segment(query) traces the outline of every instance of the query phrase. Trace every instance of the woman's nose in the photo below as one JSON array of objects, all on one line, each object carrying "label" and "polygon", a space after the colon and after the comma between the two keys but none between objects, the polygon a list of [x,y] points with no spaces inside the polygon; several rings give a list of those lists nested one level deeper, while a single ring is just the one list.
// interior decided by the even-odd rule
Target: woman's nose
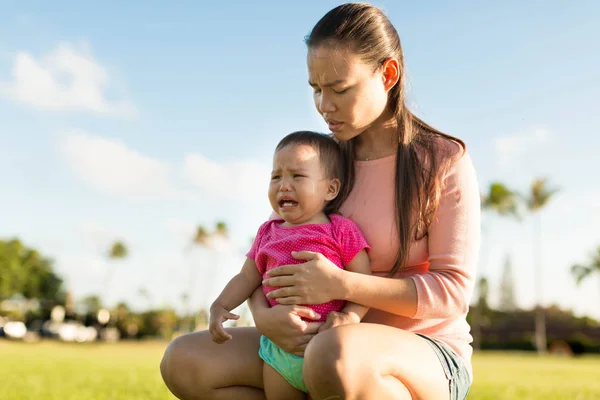
[{"label": "woman's nose", "polygon": [[318,100],[318,107],[319,109],[322,114],[329,113],[336,111],[335,105],[331,100],[330,96],[327,95],[323,93],[321,93]]}]

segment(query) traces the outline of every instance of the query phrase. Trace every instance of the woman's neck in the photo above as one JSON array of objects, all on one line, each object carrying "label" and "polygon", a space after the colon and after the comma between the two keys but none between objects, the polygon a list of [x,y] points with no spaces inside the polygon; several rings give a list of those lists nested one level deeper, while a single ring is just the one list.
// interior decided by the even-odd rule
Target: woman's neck
[{"label": "woman's neck", "polygon": [[368,128],[355,138],[355,152],[357,159],[366,161],[389,156],[396,153],[398,145],[398,125],[396,119],[392,117],[380,122],[376,121]]}]

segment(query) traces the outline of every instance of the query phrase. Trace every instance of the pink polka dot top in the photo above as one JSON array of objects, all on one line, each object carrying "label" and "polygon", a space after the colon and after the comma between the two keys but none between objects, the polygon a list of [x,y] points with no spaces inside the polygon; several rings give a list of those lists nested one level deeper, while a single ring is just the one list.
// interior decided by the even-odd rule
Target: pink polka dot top
[{"label": "pink polka dot top", "polygon": [[[297,251],[310,251],[320,253],[342,269],[363,249],[370,250],[366,240],[356,224],[348,218],[335,214],[329,215],[331,223],[301,225],[297,226],[282,226],[283,219],[272,219],[261,225],[251,248],[247,256],[254,260],[261,275],[266,279],[265,273],[271,269],[283,265],[303,263],[304,261],[293,258],[290,252]],[[306,305],[319,313],[321,317],[320,321],[325,321],[328,314],[332,311],[340,311],[346,303],[342,300],[335,300],[324,304]],[[262,285],[265,295],[276,288]],[[271,307],[278,304],[275,299],[267,299]]]}]

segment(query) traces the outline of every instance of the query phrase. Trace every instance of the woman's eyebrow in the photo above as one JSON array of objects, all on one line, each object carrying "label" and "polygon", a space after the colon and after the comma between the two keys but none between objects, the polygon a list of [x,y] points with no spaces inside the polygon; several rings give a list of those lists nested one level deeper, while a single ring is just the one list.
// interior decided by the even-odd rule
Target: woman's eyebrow
[{"label": "woman's eyebrow", "polygon": [[[342,83],[346,81],[342,79],[339,80],[336,80],[332,82],[327,83],[320,85],[319,86],[325,87],[329,87],[341,84]],[[308,82],[310,86],[314,87],[319,85],[315,84],[317,83],[311,82],[309,79],[309,82]]]}]

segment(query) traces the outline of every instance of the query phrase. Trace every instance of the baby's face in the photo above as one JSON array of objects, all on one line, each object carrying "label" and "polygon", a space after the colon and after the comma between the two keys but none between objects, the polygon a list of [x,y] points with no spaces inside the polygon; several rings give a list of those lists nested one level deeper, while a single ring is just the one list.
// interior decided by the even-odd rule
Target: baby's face
[{"label": "baby's face", "polygon": [[308,222],[316,215],[322,212],[326,202],[334,198],[337,193],[336,185],[332,185],[332,179],[327,178],[320,161],[318,152],[310,146],[304,145],[290,145],[276,152],[273,161],[273,169],[269,189],[269,199],[274,211],[286,221],[291,224],[300,224]]}]

